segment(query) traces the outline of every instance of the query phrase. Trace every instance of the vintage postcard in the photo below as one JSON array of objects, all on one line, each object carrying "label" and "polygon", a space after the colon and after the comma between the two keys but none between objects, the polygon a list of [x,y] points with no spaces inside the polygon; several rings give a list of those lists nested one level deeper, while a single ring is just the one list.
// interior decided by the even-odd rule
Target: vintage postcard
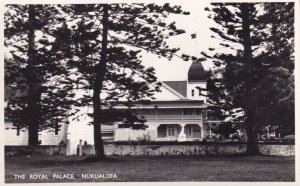
[{"label": "vintage postcard", "polygon": [[1,7],[3,24],[1,28],[3,35],[1,79],[2,112],[3,160],[3,184],[63,183],[158,184],[192,184],[219,185],[229,182],[233,184],[278,184],[295,185],[299,184],[296,176],[299,168],[296,164],[297,150],[296,146],[299,129],[297,125],[295,94],[299,40],[299,1],[221,1],[77,1],[50,2],[42,1],[13,1],[3,2]]}]

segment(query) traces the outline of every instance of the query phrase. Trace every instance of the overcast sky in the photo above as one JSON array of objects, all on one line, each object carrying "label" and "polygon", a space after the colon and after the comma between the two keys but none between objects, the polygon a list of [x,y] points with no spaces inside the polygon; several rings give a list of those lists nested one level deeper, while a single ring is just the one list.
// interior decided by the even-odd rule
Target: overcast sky
[{"label": "overcast sky", "polygon": [[[211,38],[212,32],[209,28],[215,25],[213,20],[208,18],[208,12],[203,9],[208,6],[209,6],[209,2],[188,3],[187,2],[180,4],[170,4],[173,5],[181,5],[184,11],[189,11],[191,15],[171,15],[168,19],[175,21],[177,28],[182,28],[187,32],[178,36],[171,37],[168,42],[171,46],[176,47],[180,47],[181,51],[178,52],[192,55],[197,57],[201,57],[200,52],[203,51],[207,52],[209,47],[220,47],[218,44],[218,40]],[[147,66],[153,66],[156,70],[157,77],[162,81],[179,80],[187,80],[187,74],[191,61],[187,62],[177,57],[173,57],[173,58],[170,62],[165,58],[159,58],[153,54],[145,53],[143,56],[143,64]],[[206,71],[213,66],[212,61],[204,61],[202,63]],[[196,39],[192,39],[190,35],[194,33],[198,33]]]}]

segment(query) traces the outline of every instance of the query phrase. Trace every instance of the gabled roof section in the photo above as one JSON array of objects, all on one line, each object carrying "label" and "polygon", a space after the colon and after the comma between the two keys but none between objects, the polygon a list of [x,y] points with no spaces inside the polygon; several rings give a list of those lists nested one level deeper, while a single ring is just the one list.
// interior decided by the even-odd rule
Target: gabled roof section
[{"label": "gabled roof section", "polygon": [[180,94],[185,97],[187,96],[187,82],[185,81],[164,81],[162,82],[166,84]]},{"label": "gabled roof section", "polygon": [[182,100],[186,100],[187,99],[186,96],[184,96],[178,92],[168,85],[166,83],[162,82],[160,83],[162,83],[162,87],[172,94],[178,97],[178,98]]}]

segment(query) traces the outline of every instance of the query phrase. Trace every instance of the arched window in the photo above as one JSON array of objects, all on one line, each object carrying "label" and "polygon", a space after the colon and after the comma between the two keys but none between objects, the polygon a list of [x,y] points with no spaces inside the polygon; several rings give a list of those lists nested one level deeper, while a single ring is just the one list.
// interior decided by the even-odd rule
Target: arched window
[{"label": "arched window", "polygon": [[193,97],[194,95],[194,89],[192,89],[191,94]]}]

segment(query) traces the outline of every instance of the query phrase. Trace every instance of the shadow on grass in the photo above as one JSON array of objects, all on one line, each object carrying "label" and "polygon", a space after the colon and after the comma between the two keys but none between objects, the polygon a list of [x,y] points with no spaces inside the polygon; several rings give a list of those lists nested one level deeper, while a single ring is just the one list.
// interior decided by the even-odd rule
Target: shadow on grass
[{"label": "shadow on grass", "polygon": [[[37,167],[46,167],[61,166],[65,166],[82,165],[95,163],[99,164],[103,163],[104,164],[110,163],[108,164],[122,162],[126,160],[118,158],[111,157],[107,157],[103,159],[96,159],[95,157],[91,156],[83,156],[85,157],[79,156],[73,156],[69,157],[65,156],[57,156],[59,157],[51,156],[46,156],[42,157],[36,156],[32,156],[28,157],[24,156],[25,157],[18,157],[18,161],[22,160],[18,163]],[[15,158],[13,159],[5,160],[13,163]]]}]

